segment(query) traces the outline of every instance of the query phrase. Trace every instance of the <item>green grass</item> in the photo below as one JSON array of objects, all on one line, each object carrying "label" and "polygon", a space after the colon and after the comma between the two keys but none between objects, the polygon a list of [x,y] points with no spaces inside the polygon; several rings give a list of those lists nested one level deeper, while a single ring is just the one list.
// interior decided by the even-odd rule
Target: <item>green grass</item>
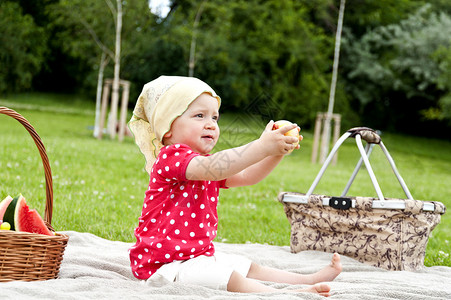
[{"label": "green grass", "polygon": [[[137,222],[148,181],[148,177],[144,170],[144,159],[133,139],[128,136],[122,143],[106,138],[100,141],[93,138],[90,128],[94,122],[94,105],[76,96],[45,94],[23,94],[12,97],[0,98],[0,104],[15,109],[28,119],[40,135],[46,147],[53,173],[54,193],[54,211],[52,224],[58,231],[69,230],[89,232],[108,239],[132,242],[134,228]],[[282,191],[306,192],[320,168],[320,164],[311,164],[312,133],[302,132],[305,138],[300,149],[285,158],[282,162],[264,181],[254,186],[222,190],[219,208],[220,220],[217,241],[239,243],[254,242],[275,245],[289,245],[290,227],[281,204],[276,201],[277,194]],[[451,208],[451,142],[383,133],[383,140],[395,160],[399,170],[415,198],[420,200],[439,201]],[[43,216],[45,196],[43,169],[38,152],[31,138],[20,124],[11,118],[0,114],[0,198],[22,193],[30,206],[36,208]],[[348,140],[340,149],[337,165],[329,168],[314,193],[336,195],[341,193],[359,157],[358,151],[353,140]],[[222,136],[217,150],[240,144],[258,137],[263,127],[258,121],[254,123],[242,116],[233,114],[223,114],[220,121]],[[450,265],[451,217],[447,212],[431,235],[426,254],[426,265]],[[371,157],[371,161],[385,197],[404,198],[404,194],[381,151],[376,148]],[[348,195],[376,196],[366,171],[362,168]]]}]

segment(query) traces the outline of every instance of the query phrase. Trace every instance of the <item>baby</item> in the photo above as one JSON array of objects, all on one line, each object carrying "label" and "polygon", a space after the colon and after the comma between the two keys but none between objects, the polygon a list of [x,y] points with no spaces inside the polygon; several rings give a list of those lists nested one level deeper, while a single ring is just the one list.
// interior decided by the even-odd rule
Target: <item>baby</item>
[{"label": "baby", "polygon": [[330,296],[330,286],[320,282],[331,281],[341,272],[340,256],[335,253],[330,265],[313,274],[303,275],[258,265],[245,257],[215,251],[213,241],[216,236],[218,223],[217,206],[219,199],[219,189],[256,184],[267,176],[278,164],[287,153],[296,148],[297,138],[283,134],[298,127],[295,123],[273,130],[274,121],[270,121],[258,139],[246,145],[210,154],[218,140],[220,132],[218,123],[221,99],[210,86],[198,79],[190,77],[162,76],[145,85],[136,105],[133,116],[129,124],[138,145],[146,158],[146,169],[151,176],[138,226],[135,230],[136,243],[130,250],[131,267],[134,275],[153,286],[160,286],[174,281],[234,292],[273,292],[277,290],[260,282],[265,281],[293,284],[305,284],[310,286],[296,291],[317,293],[324,296]]}]

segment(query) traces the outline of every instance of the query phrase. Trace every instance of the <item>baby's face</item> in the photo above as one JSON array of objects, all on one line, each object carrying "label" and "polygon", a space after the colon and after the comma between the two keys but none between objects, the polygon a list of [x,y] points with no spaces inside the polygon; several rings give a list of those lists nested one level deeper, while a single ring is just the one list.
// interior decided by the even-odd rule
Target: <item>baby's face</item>
[{"label": "baby's face", "polygon": [[219,137],[220,132],[218,124],[219,114],[219,107],[217,99],[208,93],[203,93],[190,104],[187,110],[172,123],[170,131],[165,134],[164,143],[166,145],[170,145],[180,143],[190,146],[194,151],[204,155],[209,153],[215,146]]}]

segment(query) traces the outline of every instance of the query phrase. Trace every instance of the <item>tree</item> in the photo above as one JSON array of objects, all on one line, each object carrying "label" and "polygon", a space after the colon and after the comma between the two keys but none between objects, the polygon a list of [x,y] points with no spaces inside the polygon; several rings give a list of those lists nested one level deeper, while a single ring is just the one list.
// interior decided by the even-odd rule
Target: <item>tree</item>
[{"label": "tree", "polygon": [[[301,2],[288,0],[280,1],[234,1],[228,2],[212,0],[205,2],[203,12],[198,25],[196,52],[196,66],[195,75],[204,79],[216,88],[224,100],[222,108],[228,110],[246,107],[263,98],[277,106],[279,110],[274,110],[274,117],[283,117],[299,121],[308,126],[308,120],[313,120],[317,111],[327,106],[328,80],[327,70],[331,65],[332,39],[326,36],[322,29],[309,21],[310,9]],[[177,1],[176,10],[172,12],[170,40],[189,49],[190,37],[196,13],[201,1]],[[187,52],[185,58],[188,63]]]},{"label": "tree", "polygon": [[107,1],[111,10],[115,16],[115,23],[116,27],[115,36],[115,44],[114,67],[114,76],[112,88],[112,102],[110,116],[108,126],[110,133],[111,138],[114,138],[116,134],[117,110],[119,99],[119,91],[120,69],[121,47],[122,19],[122,0],[116,0],[116,9],[112,9],[114,8],[111,2]]},{"label": "tree", "polygon": [[194,74],[195,60],[195,52],[196,44],[197,28],[200,18],[202,14],[204,5],[207,0],[204,0],[200,5],[195,18],[193,25],[191,43],[190,49],[189,68],[189,72],[188,76],[192,78]]},{"label": "tree", "polygon": [[[425,124],[432,119],[431,108],[438,109],[439,105],[438,99],[449,92],[449,84],[440,84],[440,80],[447,72],[443,66],[448,66],[440,61],[441,55],[437,54],[440,49],[450,49],[451,19],[447,14],[432,12],[430,6],[424,6],[414,14],[396,24],[378,27],[364,34],[360,40],[356,40],[352,36],[348,36],[347,41],[348,62],[349,71],[347,75],[349,92],[359,101],[362,111],[381,112],[376,116],[372,116],[373,120],[380,120],[376,124],[382,128],[411,130],[418,133],[421,127],[425,128]],[[421,126],[416,126],[408,121],[412,119],[422,121]]]},{"label": "tree", "polygon": [[335,100],[335,94],[337,82],[339,60],[339,56],[341,44],[341,39],[343,22],[345,6],[346,0],[341,0],[336,34],[334,56],[331,85],[330,89],[329,98],[328,108],[324,125],[322,139],[320,155],[320,162],[324,163],[328,154],[331,135],[330,128],[331,130],[331,123]]},{"label": "tree", "polygon": [[[144,1],[133,1],[124,2],[124,7],[121,0],[116,0],[115,4],[111,0],[99,1],[84,1],[74,0],[72,1],[62,1],[54,7],[55,13],[60,18],[59,24],[64,24],[67,28],[60,33],[61,40],[70,41],[69,43],[64,43],[69,53],[74,56],[79,56],[89,61],[91,65],[98,66],[96,106],[96,125],[100,103],[100,97],[102,90],[104,71],[107,66],[109,60],[114,61],[113,78],[112,108],[110,115],[108,127],[110,130],[110,135],[114,137],[117,111],[115,110],[119,100],[119,84],[121,64],[121,60],[123,53],[127,54],[127,46],[135,46],[125,43],[125,52],[123,51],[122,34],[126,34],[129,39],[136,33],[136,29],[144,27],[142,23],[150,14],[149,8]],[[77,38],[72,38],[75,30]],[[94,133],[95,137],[98,132],[98,128]],[[88,54],[93,52],[93,56]]]},{"label": "tree", "polygon": [[17,3],[4,1],[0,2],[0,28],[2,28],[2,33],[0,36],[0,66],[0,93],[17,91],[31,88],[33,78],[40,70],[44,62],[45,54],[47,49],[46,45],[47,37],[43,29],[37,26],[30,15],[23,15],[21,7]]},{"label": "tree", "polygon": [[444,91],[443,96],[439,99],[437,107],[430,107],[425,113],[426,118],[431,119],[442,120],[446,120],[448,126],[451,126],[451,46],[440,46],[433,54],[433,60],[437,63],[439,70],[439,75],[437,81],[438,88]]}]

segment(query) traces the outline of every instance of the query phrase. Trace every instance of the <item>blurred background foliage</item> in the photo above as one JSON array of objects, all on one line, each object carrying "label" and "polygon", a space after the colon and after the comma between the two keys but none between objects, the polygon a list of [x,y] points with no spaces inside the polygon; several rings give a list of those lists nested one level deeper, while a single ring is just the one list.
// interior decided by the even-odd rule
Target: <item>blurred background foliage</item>
[{"label": "blurred background foliage", "polygon": [[[312,128],[317,111],[327,111],[339,0],[172,0],[169,14],[163,17],[152,13],[147,0],[124,0],[121,63],[121,78],[132,81],[131,100],[136,99],[145,83],[161,75],[187,75],[191,41],[194,33],[196,38],[196,55],[194,75],[209,83],[223,98],[222,111],[239,111],[259,104],[258,99],[269,99],[278,108],[273,110],[272,117],[290,119],[307,129]],[[360,125],[417,135],[430,135],[451,139],[451,2],[447,0],[347,0],[346,4],[337,89],[334,112],[342,114],[343,128]],[[110,1],[88,0],[1,0],[0,5],[0,95],[28,91],[73,93],[86,95],[94,101],[99,67],[102,52],[114,51],[115,23],[113,10],[107,5]],[[109,62],[105,71],[106,78],[113,77],[113,63]],[[201,15],[196,29],[192,26],[201,6]]]}]

